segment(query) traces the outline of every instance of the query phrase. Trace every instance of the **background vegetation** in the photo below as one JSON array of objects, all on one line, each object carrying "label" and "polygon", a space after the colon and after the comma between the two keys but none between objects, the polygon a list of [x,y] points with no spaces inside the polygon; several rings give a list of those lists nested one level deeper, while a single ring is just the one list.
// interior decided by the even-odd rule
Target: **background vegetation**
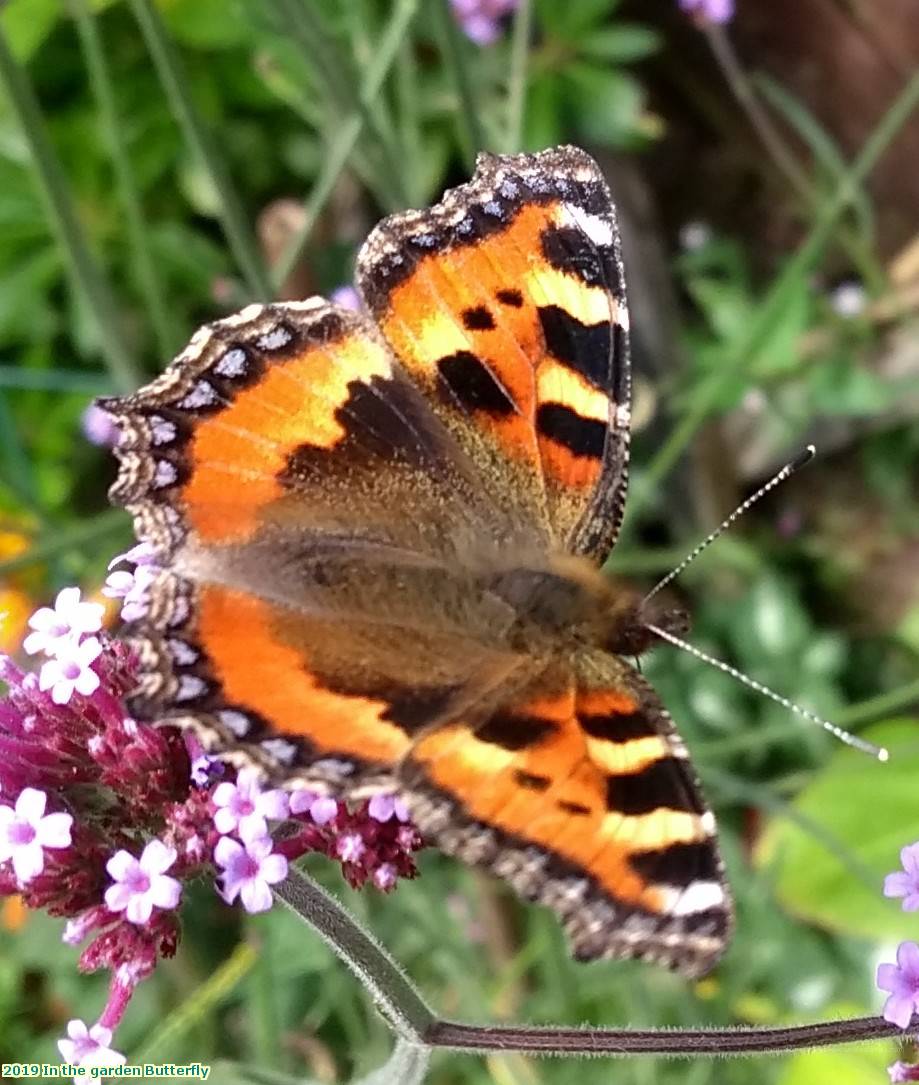
[{"label": "background vegetation", "polygon": [[[626,528],[610,567],[650,583],[777,465],[814,439],[823,457],[768,499],[679,582],[695,618],[694,642],[800,702],[891,748],[889,765],[874,764],[691,658],[661,649],[646,667],[685,734],[719,819],[739,916],[737,938],[717,973],[695,985],[637,964],[572,964],[554,920],[432,852],[422,856],[422,877],[391,896],[352,893],[327,871],[328,882],[388,945],[443,1013],[461,1018],[648,1026],[791,1022],[878,1009],[873,966],[916,928],[879,890],[902,845],[919,837],[919,471],[919,189],[915,185],[919,43],[905,3],[885,2],[884,28],[858,2],[752,5],[725,29],[696,24],[667,0],[520,3],[483,46],[470,40],[441,0],[11,0],[0,13],[0,573],[1,647],[16,651],[26,616],[64,583],[97,590],[108,557],[128,543],[128,518],[105,505],[113,462],[88,404],[93,395],[132,388],[160,368],[200,323],[255,299],[330,291],[349,281],[355,248],[380,213],[429,202],[469,173],[476,148],[511,150],[577,141],[596,153],[616,192],[626,232],[638,378],[634,484]],[[242,921],[204,886],[187,908],[183,949],[137,994],[117,1042],[132,1060],[231,1060],[220,1081],[303,1079],[342,1082],[383,1062],[391,1040],[349,974],[286,913]],[[892,1044],[743,1063],[573,1062],[439,1055],[430,1078],[436,1085],[761,1082],[846,1085],[883,1080]],[[65,1022],[104,1002],[104,977],[79,977],[56,924],[6,904],[0,916],[0,1061],[52,1060]]]}]

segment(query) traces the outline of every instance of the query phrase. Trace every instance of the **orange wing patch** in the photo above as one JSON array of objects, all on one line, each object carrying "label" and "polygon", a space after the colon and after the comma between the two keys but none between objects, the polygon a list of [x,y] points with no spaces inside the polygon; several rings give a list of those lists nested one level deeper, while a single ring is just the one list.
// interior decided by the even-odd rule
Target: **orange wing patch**
[{"label": "orange wing patch", "polygon": [[414,791],[413,811],[419,823],[443,849],[489,867],[510,880],[523,895],[546,903],[561,915],[578,957],[644,956],[692,973],[707,971],[725,946],[730,924],[729,906],[714,838],[714,824],[698,794],[682,748],[662,707],[636,674],[620,662],[597,656],[583,659],[577,680],[566,681],[561,673],[541,679],[556,690],[504,706],[478,727],[455,723],[423,738],[413,750],[406,785]]},{"label": "orange wing patch", "polygon": [[[475,178],[428,211],[394,216],[373,231],[359,258],[359,283],[382,333],[465,450],[479,464],[496,500],[507,501],[538,525],[553,544],[578,551],[582,524],[601,481],[615,504],[624,499],[624,453],[628,415],[627,313],[620,272],[616,225],[609,194],[595,166],[584,155],[569,149],[525,159],[481,158]],[[604,538],[616,531],[606,518]]]}]

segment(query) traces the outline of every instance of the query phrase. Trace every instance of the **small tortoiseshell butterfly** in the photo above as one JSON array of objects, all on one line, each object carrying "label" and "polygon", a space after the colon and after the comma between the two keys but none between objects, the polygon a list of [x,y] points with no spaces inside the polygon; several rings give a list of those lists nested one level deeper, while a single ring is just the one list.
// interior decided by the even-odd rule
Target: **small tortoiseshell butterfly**
[{"label": "small tortoiseshell butterfly", "polygon": [[579,958],[640,957],[697,975],[712,967],[728,941],[733,916],[711,815],[699,792],[686,749],[655,693],[628,660],[655,641],[638,594],[601,576],[599,566],[616,539],[626,494],[629,434],[628,320],[615,210],[598,166],[580,149],[564,147],[535,154],[480,157],[474,178],[430,209],[394,215],[377,226],[359,253],[357,279],[367,316],[320,300],[257,305],[203,328],[163,374],[136,394],[103,402],[121,426],[120,473],[111,497],[133,513],[137,534],[161,555],[148,615],[131,632],[142,663],[137,714],[194,726],[212,748],[256,763],[272,776],[349,797],[398,788],[427,841],[508,881],[522,896],[556,911]]}]

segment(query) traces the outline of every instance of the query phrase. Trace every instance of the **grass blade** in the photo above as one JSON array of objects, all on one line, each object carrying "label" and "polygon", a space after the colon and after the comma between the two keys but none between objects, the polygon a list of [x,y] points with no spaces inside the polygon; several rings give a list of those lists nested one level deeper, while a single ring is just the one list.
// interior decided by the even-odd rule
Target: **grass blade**
[{"label": "grass blade", "polygon": [[508,83],[507,114],[507,126],[504,149],[508,153],[516,153],[522,149],[528,71],[529,49],[532,21],[532,0],[520,0],[514,20],[511,45],[510,73]]},{"label": "grass blade", "polygon": [[234,257],[252,295],[261,300],[269,300],[272,294],[271,282],[246,214],[212,134],[198,112],[181,58],[166,32],[158,12],[149,0],[129,0],[130,7],[142,32],[167,97],[188,143],[199,158],[219,196],[221,222]]},{"label": "grass blade", "polygon": [[156,339],[159,354],[163,357],[171,357],[178,345],[173,321],[169,315],[164,295],[152,258],[141,201],[118,113],[111,74],[102,44],[95,16],[89,9],[86,0],[69,0],[106,141],[111,152],[113,168],[122,206],[138,284],[142,293]]},{"label": "grass blade", "polygon": [[94,319],[101,352],[115,384],[120,391],[132,391],[139,382],[139,373],[121,330],[119,311],[111,288],[92,252],[76,211],[66,178],[49,140],[40,107],[26,72],[16,61],[0,27],[0,86],[4,90],[25,137],[42,195],[46,203],[51,227],[63,252],[76,289],[83,296]]},{"label": "grass blade", "polygon": [[129,534],[129,519],[123,509],[109,509],[90,520],[65,527],[55,528],[34,542],[27,551],[0,562],[0,576],[4,576],[21,568],[51,560],[70,550],[82,549],[107,537],[122,534],[126,539]]},{"label": "grass blade", "polygon": [[485,133],[481,123],[478,106],[467,65],[466,44],[460,37],[460,33],[447,0],[435,0],[438,32],[446,66],[451,70],[459,101],[459,107],[456,111],[458,134],[467,167],[473,170],[477,152],[486,149]]},{"label": "grass blade", "polygon": [[396,58],[409,30],[418,8],[418,0],[398,0],[389,22],[379,42],[373,63],[368,69],[359,91],[359,105],[347,116],[330,146],[323,166],[306,204],[303,224],[278,263],[273,276],[276,287],[285,281],[307,245],[321,213],[333,191],[338,178],[358,140],[367,115],[365,107],[378,93]]}]

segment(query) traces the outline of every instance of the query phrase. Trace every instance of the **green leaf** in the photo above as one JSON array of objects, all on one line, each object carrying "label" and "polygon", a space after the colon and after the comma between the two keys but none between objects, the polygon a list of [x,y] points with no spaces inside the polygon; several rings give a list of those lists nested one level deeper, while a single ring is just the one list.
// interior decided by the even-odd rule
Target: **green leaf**
[{"label": "green leaf", "polygon": [[0,16],[0,25],[8,40],[12,52],[19,61],[27,61],[44,42],[55,26],[62,12],[61,0],[12,0],[3,10]]},{"label": "green leaf", "polygon": [[626,63],[644,59],[658,51],[661,41],[660,36],[650,28],[638,25],[622,23],[596,30],[580,43],[580,50],[583,55],[613,63]]},{"label": "green leaf", "polygon": [[638,135],[638,124],[645,100],[644,90],[636,79],[621,72],[586,64],[570,65],[565,74],[575,112],[573,117],[584,139],[607,145],[618,145]]},{"label": "green leaf", "polygon": [[889,749],[891,759],[884,764],[848,748],[841,749],[796,798],[793,809],[844,842],[850,850],[852,862],[848,867],[838,856],[829,853],[819,840],[788,820],[772,821],[756,854],[759,865],[775,864],[777,898],[788,910],[805,919],[832,930],[882,940],[915,936],[915,918],[902,913],[898,901],[883,898],[882,887],[885,875],[899,868],[899,849],[919,839],[919,732],[916,719],[901,719],[882,723],[864,732],[864,737]]}]

